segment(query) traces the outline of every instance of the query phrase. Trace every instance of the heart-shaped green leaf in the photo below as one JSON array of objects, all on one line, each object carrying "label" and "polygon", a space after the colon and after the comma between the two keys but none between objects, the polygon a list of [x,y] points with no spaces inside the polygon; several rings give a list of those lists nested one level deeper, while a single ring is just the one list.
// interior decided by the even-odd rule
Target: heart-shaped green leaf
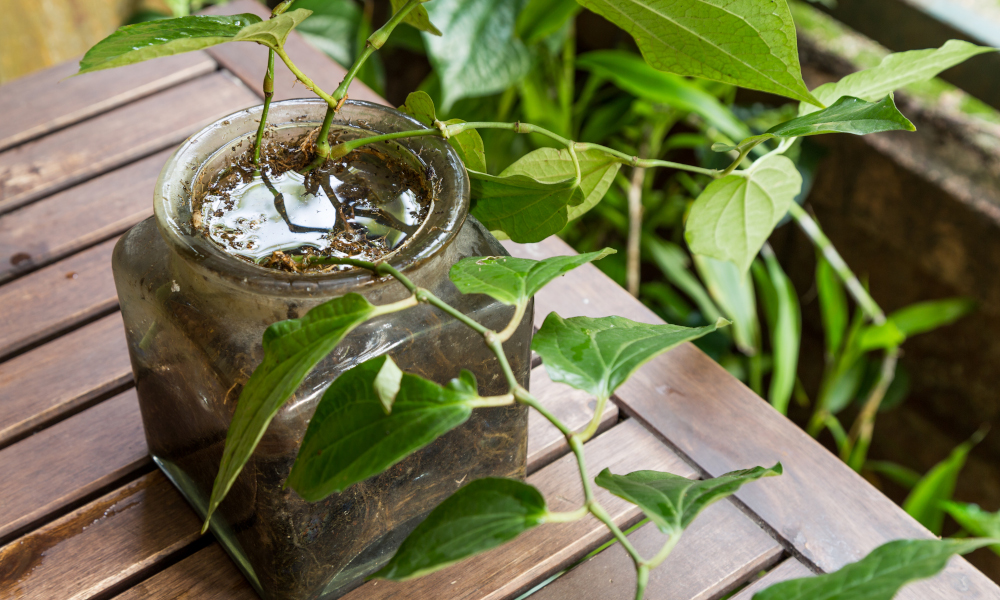
[{"label": "heart-shaped green leaf", "polygon": [[[436,36],[441,36],[442,34],[431,22],[427,10],[422,4],[413,9],[404,19],[403,22],[412,26],[421,31],[427,32]],[[392,9],[394,13],[398,12],[407,2],[407,0],[391,0]]]},{"label": "heart-shaped green leaf", "polygon": [[[577,151],[581,177],[579,188],[576,192],[577,197],[569,208],[568,219],[572,220],[584,214],[603,199],[621,165],[620,160],[604,152],[597,150]],[[576,179],[576,167],[567,149],[541,148],[526,154],[504,170],[500,176],[523,175],[543,183],[554,184],[563,181]]]},{"label": "heart-shaped green leaf", "polygon": [[577,267],[615,253],[615,249],[607,248],[601,251],[576,255],[551,257],[540,261],[509,257],[467,257],[454,264],[448,273],[452,281],[463,294],[477,293],[486,294],[507,305],[518,305],[526,302],[545,285],[555,278]]},{"label": "heart-shaped green leaf", "polygon": [[657,69],[681,75],[700,77],[773,93],[806,102],[816,102],[802,80],[797,50],[795,26],[785,0],[579,0],[581,4],[619,26],[633,36],[647,62]]},{"label": "heart-shaped green leaf", "polygon": [[280,408],[291,396],[316,364],[330,353],[350,331],[371,318],[384,312],[382,308],[371,304],[361,295],[351,293],[324,303],[310,310],[304,317],[275,323],[266,330],[263,337],[264,358],[251,375],[242,391],[227,434],[220,468],[212,488],[204,529],[208,526],[212,514],[222,501],[256,447],[267,427]]},{"label": "heart-shaped green leaf", "polygon": [[300,23],[312,14],[308,9],[297,9],[280,14],[264,21],[250,25],[244,28],[234,37],[233,41],[257,42],[272,49],[277,49],[283,47],[289,33]]},{"label": "heart-shaped green leaf", "polygon": [[232,16],[190,16],[149,21],[122,27],[90,48],[81,61],[79,74],[133,64],[147,60],[201,49],[225,42],[233,41],[244,28],[262,21],[255,14],[240,14]]},{"label": "heart-shaped green leaf", "polygon": [[402,112],[409,115],[429,127],[433,127],[436,120],[436,113],[433,101],[426,92],[418,90],[407,95],[406,102],[397,109]]},{"label": "heart-shaped green leaf", "polygon": [[685,236],[692,251],[715,259],[733,262],[742,272],[746,272],[755,256],[801,190],[802,178],[792,161],[782,155],[772,155],[755,162],[751,168],[739,175],[729,175],[710,183],[692,205],[685,227]]},{"label": "heart-shaped green leaf", "polygon": [[695,340],[729,323],[723,319],[710,326],[690,328],[668,324],[650,325],[615,316],[599,318],[577,317],[565,319],[551,312],[533,338],[531,348],[541,356],[550,379],[585,391],[598,398],[607,398],[638,368],[656,356],[684,342]]},{"label": "heart-shaped green leaf", "polygon": [[[480,135],[475,129],[467,129],[448,138],[449,143],[455,148],[467,169],[471,171],[486,172],[487,168],[485,154],[484,144]],[[451,125],[463,123],[462,119],[451,119],[443,123],[446,125]]]},{"label": "heart-shaped green leaf", "polygon": [[980,539],[928,539],[924,540],[899,540],[890,542],[878,547],[861,560],[847,565],[833,573],[781,582],[755,594],[752,600],[891,600],[902,587],[911,582],[933,576],[943,569],[952,555],[967,553],[1000,540]]},{"label": "heart-shaped green leaf", "polygon": [[662,532],[678,536],[708,505],[733,494],[745,483],[765,477],[781,475],[783,469],[779,463],[771,468],[757,467],[728,473],[715,478],[704,480],[694,480],[668,473],[653,471],[639,471],[623,475],[614,475],[606,468],[595,478],[595,482],[612,493],[638,506]]},{"label": "heart-shaped green leaf", "polygon": [[367,361],[340,375],[326,391],[311,420],[286,484],[294,489],[307,501],[314,502],[378,474],[467,420],[473,411],[468,402],[477,398],[474,376],[470,385],[464,381],[453,386],[444,387],[415,375],[400,372],[389,357],[382,356]]},{"label": "heart-shaped green leaf", "polygon": [[[958,64],[973,56],[983,53],[997,51],[993,48],[982,47],[960,40],[949,40],[941,48],[909,51],[890,54],[877,66],[848,75],[837,82],[825,84],[813,90],[813,95],[825,105],[830,105],[843,96],[851,96],[870,101],[874,101],[908,85],[927,80],[950,67]],[[819,110],[819,107],[804,103],[799,106],[799,114],[806,114]]]},{"label": "heart-shaped green leaf", "polygon": [[[991,513],[983,510],[977,505],[950,501],[941,502],[941,507],[966,531],[975,536],[992,538],[1000,540],[1000,511]],[[990,545],[992,552],[1000,555],[1000,543]]]},{"label": "heart-shaped green leaf", "polygon": [[490,230],[504,231],[514,242],[527,243],[539,242],[561,230],[568,222],[568,207],[573,203],[576,190],[575,180],[568,180],[556,183],[542,183],[523,175],[495,176],[469,170],[472,187],[472,197],[475,203],[471,213]]},{"label": "heart-shaped green leaf", "polygon": [[544,497],[531,485],[515,480],[495,478],[486,478],[473,481],[460,489],[431,512],[429,516],[410,534],[387,565],[371,577],[401,581],[421,576],[446,567],[468,557],[496,547],[543,522],[547,513]]}]

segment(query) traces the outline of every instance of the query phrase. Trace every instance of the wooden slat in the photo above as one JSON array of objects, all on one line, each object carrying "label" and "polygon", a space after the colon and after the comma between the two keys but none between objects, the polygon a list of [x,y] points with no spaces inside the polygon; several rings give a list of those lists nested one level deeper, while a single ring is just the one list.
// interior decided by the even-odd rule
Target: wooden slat
[{"label": "wooden slat", "polygon": [[115,600],[214,600],[222,599],[245,600],[256,600],[258,596],[217,542],[207,548],[192,555],[145,581],[134,586],[115,598]]},{"label": "wooden slat", "polygon": [[96,398],[120,388],[132,380],[132,372],[124,336],[124,328],[120,314],[116,312],[46,344],[0,364],[0,388],[3,399],[0,403],[0,447],[50,422]]},{"label": "wooden slat", "polygon": [[258,99],[241,84],[226,73],[217,72],[181,84],[151,96],[14,148],[0,154],[0,211],[6,211],[68,186],[179,142],[202,126],[227,114],[257,103]]},{"label": "wooden slat", "polygon": [[[145,575],[163,561],[198,540],[198,517],[160,472],[152,472],[17,540],[0,549],[0,597],[22,600],[83,600],[106,595],[109,589]],[[243,598],[253,598],[252,593]]]},{"label": "wooden slat", "polygon": [[[808,560],[827,573],[859,559],[878,545],[892,539],[932,537],[928,531],[838,459],[691,344],[685,344],[649,362],[615,393],[620,407],[674,445],[711,476],[754,465],[769,465],[780,460],[785,468],[785,475],[742,489],[736,496]],[[649,322],[663,322],[591,265],[584,265],[556,281],[536,297],[536,316],[557,309],[563,316],[616,314]],[[904,589],[899,599],[959,597],[954,590],[963,590],[961,597],[1000,599],[1000,588],[959,557],[939,576]],[[553,238],[539,244],[507,247],[514,255],[535,258],[572,252],[563,241]]]},{"label": "wooden slat", "polygon": [[731,600],[752,600],[754,594],[782,581],[807,577],[814,575],[812,571],[795,558],[788,558],[780,564],[758,580],[749,585],[734,596]]},{"label": "wooden slat", "polygon": [[153,189],[160,171],[174,149],[171,148],[58,193],[22,208],[0,216],[0,283],[21,272],[38,268],[107,238],[121,233],[153,212]]},{"label": "wooden slat", "polygon": [[[263,97],[262,84],[267,62],[267,48],[254,44],[222,44],[207,50],[221,65],[232,72],[260,97]],[[297,33],[291,32],[284,48],[297,67],[317,85],[328,93],[336,89],[346,73],[345,69],[311,46]],[[296,98],[315,98],[314,94],[302,84],[297,82],[293,74],[276,58],[274,77],[274,101]],[[228,15],[242,13],[254,13],[263,18],[268,18],[269,13],[264,5],[250,0],[239,0],[211,7],[204,13],[211,14]],[[385,104],[386,102],[360,81],[355,78],[349,89],[349,98]]]},{"label": "wooden slat", "polygon": [[149,463],[149,459],[135,391],[130,390],[101,403],[0,451],[0,533],[1,540],[84,498]]},{"label": "wooden slat", "polygon": [[[781,546],[730,502],[724,501],[710,507],[692,523],[666,561],[650,573],[646,594],[648,599],[693,600],[711,600],[721,596],[779,560],[783,551]],[[635,570],[632,560],[619,544],[615,544],[572,570],[531,596],[532,600],[560,600],[568,598],[599,598],[607,600],[632,600],[635,595]],[[667,539],[654,524],[648,523],[627,537],[644,557],[653,557]]]},{"label": "wooden slat", "polygon": [[117,239],[112,239],[0,287],[0,306],[5,307],[0,313],[0,357],[8,354],[113,308],[118,304],[111,268],[111,254]]},{"label": "wooden slat", "polygon": [[205,53],[199,51],[121,68],[96,72],[73,78],[78,69],[77,61],[70,61],[0,86],[0,106],[4,106],[4,118],[0,120],[0,151],[32,139],[168,87],[215,70],[217,64]]},{"label": "wooden slat", "polygon": [[[596,407],[596,402],[587,394],[565,385],[552,382],[548,377],[543,367],[536,367],[531,372],[531,392],[544,401],[545,407],[575,432],[582,431],[589,422]],[[536,411],[532,410],[529,415],[528,456],[527,472],[530,474],[568,452],[569,448],[564,436],[549,422]],[[615,423],[618,417],[617,405],[609,402],[605,407],[597,432],[604,431]]]}]

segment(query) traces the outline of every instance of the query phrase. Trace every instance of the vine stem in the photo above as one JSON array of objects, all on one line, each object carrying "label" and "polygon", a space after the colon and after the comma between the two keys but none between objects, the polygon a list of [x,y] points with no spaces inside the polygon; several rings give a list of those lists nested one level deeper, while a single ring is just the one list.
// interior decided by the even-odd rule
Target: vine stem
[{"label": "vine stem", "polygon": [[868,453],[874,429],[874,423],[882,401],[894,377],[899,354],[899,346],[894,346],[886,351],[883,359],[878,378],[853,425],[847,442],[842,450],[842,459],[857,472],[863,468]]},{"label": "vine stem", "polygon": [[270,104],[274,94],[274,51],[269,48],[267,68],[262,86],[264,97],[263,107],[257,132],[254,146],[253,161],[254,165],[259,167],[260,163],[262,140],[266,127]]}]

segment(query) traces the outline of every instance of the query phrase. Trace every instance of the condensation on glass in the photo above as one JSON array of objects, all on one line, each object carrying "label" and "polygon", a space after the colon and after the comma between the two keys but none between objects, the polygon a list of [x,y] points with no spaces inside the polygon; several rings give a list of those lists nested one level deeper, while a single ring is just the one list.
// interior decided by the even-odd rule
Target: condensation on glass
[{"label": "condensation on glass", "polygon": [[[402,369],[444,384],[465,368],[477,375],[482,395],[506,393],[504,377],[481,338],[434,308],[423,306],[370,321],[351,333],[310,375],[276,417],[211,523],[213,532],[265,600],[332,599],[353,588],[390,558],[403,539],[435,506],[468,481],[487,476],[520,477],[525,476],[527,413],[523,406],[477,409],[468,422],[377,476],[314,504],[302,500],[292,489],[282,490],[309,420],[323,391],[340,373],[365,360],[388,352]],[[311,275],[275,271],[232,256],[192,228],[190,185],[215,151],[254,130],[260,114],[259,106],[222,119],[190,138],[166,164],[155,189],[155,215],[130,230],[115,247],[113,265],[149,450],[159,466],[202,516],[219,465],[225,437],[240,391],[262,356],[261,337],[268,324],[301,316],[317,304],[349,292],[358,292],[375,304],[390,303],[408,295],[402,285],[358,270]],[[482,295],[460,295],[447,276],[449,267],[462,257],[505,255],[504,249],[469,213],[469,182],[459,158],[445,141],[430,136],[400,140],[400,146],[425,168],[433,189],[429,215],[409,239],[388,257],[390,264],[485,326],[500,330],[513,315],[513,310]],[[368,103],[348,102],[335,122],[342,136],[420,128],[420,123],[394,110]],[[317,127],[327,106],[319,101],[297,100],[273,104],[269,120],[278,126]],[[521,385],[528,385],[532,311],[528,310],[516,333],[504,346]]]}]

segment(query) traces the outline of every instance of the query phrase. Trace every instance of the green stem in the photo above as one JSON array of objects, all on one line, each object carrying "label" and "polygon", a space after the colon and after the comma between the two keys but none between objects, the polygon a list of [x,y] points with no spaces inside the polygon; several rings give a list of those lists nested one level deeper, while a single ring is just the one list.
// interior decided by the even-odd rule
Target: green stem
[{"label": "green stem", "polygon": [[505,342],[512,337],[520,325],[526,310],[527,305],[527,301],[516,304],[515,312],[512,318],[504,329],[497,333],[497,337],[503,342]]},{"label": "green stem", "polygon": [[274,51],[278,56],[301,83],[326,102],[330,107],[336,107],[339,101],[326,93],[318,86],[295,65],[285,51],[283,47],[277,47]]},{"label": "green stem", "polygon": [[642,600],[644,596],[644,593],[648,583],[649,571],[649,567],[643,566],[637,567],[637,577],[636,592],[635,596],[636,600]]},{"label": "green stem", "polygon": [[583,506],[575,511],[563,512],[548,512],[544,518],[544,521],[548,523],[555,523],[572,522],[581,519],[590,513],[588,506]]},{"label": "green stem", "polygon": [[443,133],[438,129],[420,129],[389,133],[356,139],[342,142],[336,145],[335,148],[328,150],[328,155],[334,159],[341,158],[356,149],[369,144],[379,142],[404,138],[430,136],[443,137]]},{"label": "green stem", "polygon": [[317,154],[311,163],[299,172],[303,175],[323,165],[330,156],[331,152],[331,148],[329,142],[329,133],[336,111],[334,107],[328,106],[322,125],[317,136],[316,147]]},{"label": "green stem", "polygon": [[820,250],[843,282],[862,310],[869,319],[877,325],[885,323],[886,319],[885,314],[848,266],[827,237],[808,213],[799,205],[793,202],[790,207],[789,212],[804,232]]},{"label": "green stem", "polygon": [[588,441],[596,432],[600,424],[602,415],[608,399],[607,397],[599,397],[597,400],[594,415],[584,430],[574,436],[582,442]]},{"label": "green stem", "polygon": [[852,469],[860,472],[866,460],[873,433],[875,420],[882,401],[894,377],[899,354],[899,347],[893,347],[887,350],[883,359],[878,379],[869,395],[852,428],[849,439],[842,453],[842,457]]},{"label": "green stem", "polygon": [[482,408],[508,406],[516,402],[514,394],[503,394],[505,395],[481,397],[471,400],[466,403],[470,408]]},{"label": "green stem", "polygon": [[673,532],[665,543],[657,553],[656,555],[645,561],[643,565],[651,569],[660,565],[671,553],[681,538],[680,532]]},{"label": "green stem", "polygon": [[274,51],[269,49],[267,68],[262,86],[264,97],[263,107],[254,145],[253,160],[254,165],[259,167],[260,163],[262,141],[267,122],[270,104],[274,94],[274,80],[273,76],[274,68]]}]

